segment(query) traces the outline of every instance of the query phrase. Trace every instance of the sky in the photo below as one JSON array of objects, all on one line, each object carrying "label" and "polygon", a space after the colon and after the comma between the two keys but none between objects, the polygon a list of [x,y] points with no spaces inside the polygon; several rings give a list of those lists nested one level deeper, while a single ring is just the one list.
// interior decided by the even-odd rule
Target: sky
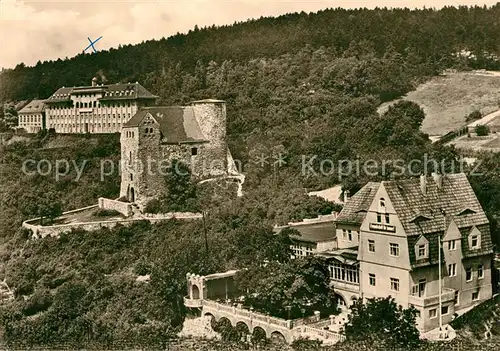
[{"label": "sky", "polygon": [[235,22],[263,16],[276,16],[287,13],[304,11],[311,12],[333,7],[355,8],[360,7],[399,7],[420,8],[424,6],[438,8],[448,5],[494,5],[498,0],[483,1],[415,0],[406,1],[394,0],[379,0],[375,1],[357,0],[350,1],[344,0],[335,1],[321,0],[142,0],[79,0],[44,0],[0,0],[0,67],[11,68],[23,61],[26,65],[35,65],[37,61],[52,60],[59,58],[72,57],[83,51],[89,44],[88,38],[93,40],[102,37],[95,45],[96,50],[104,50],[126,44],[133,44],[152,39],[160,39],[174,34],[186,32],[197,25],[201,28],[205,26],[231,24]]}]

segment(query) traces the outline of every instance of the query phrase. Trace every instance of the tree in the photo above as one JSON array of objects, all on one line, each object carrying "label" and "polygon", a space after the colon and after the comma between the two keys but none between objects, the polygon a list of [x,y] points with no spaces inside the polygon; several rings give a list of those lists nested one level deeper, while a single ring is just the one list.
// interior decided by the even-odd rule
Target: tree
[{"label": "tree", "polygon": [[474,111],[470,113],[470,114],[466,116],[466,122],[472,121],[474,120],[481,119],[482,117],[482,113],[478,110],[474,110]]},{"label": "tree", "polygon": [[403,347],[407,348],[415,346],[419,343],[419,332],[416,326],[416,311],[414,307],[407,309],[403,309],[401,305],[397,305],[394,299],[390,296],[385,298],[372,298],[363,303],[362,299],[357,300],[350,308],[351,312],[348,317],[348,321],[344,327],[346,337],[351,340],[367,340],[375,342],[386,342],[393,347]]},{"label": "tree", "polygon": [[487,136],[489,134],[490,130],[490,128],[486,125],[478,125],[475,127],[475,131],[478,137],[479,136]]},{"label": "tree", "polygon": [[167,169],[167,173],[165,177],[166,189],[166,194],[163,200],[163,206],[166,210],[166,212],[197,212],[199,209],[196,184],[193,182],[190,169],[183,162],[173,159],[172,166]]},{"label": "tree", "polygon": [[336,311],[335,296],[329,285],[330,279],[325,260],[321,258],[311,256],[292,260],[285,263],[280,263],[275,261],[262,264],[255,264],[249,268],[238,273],[236,277],[236,285],[245,295],[245,304],[258,310],[277,317],[289,319],[310,315],[315,311],[319,311],[323,314],[331,314]]}]

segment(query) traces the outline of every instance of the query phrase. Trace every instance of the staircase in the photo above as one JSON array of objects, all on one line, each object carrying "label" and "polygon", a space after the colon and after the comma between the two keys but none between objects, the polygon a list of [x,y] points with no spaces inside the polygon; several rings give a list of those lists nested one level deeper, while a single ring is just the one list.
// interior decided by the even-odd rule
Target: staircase
[{"label": "staircase", "polygon": [[0,304],[5,303],[14,299],[14,294],[12,290],[9,287],[4,279],[3,281],[0,281]]}]

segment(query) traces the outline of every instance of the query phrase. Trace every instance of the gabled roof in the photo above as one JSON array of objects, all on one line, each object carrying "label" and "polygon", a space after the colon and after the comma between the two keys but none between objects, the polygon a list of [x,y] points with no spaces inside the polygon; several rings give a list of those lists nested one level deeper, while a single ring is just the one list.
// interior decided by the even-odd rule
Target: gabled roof
[{"label": "gabled roof", "polygon": [[168,107],[164,106],[157,106],[153,107],[142,108],[127,122],[123,126],[123,128],[132,127],[138,127],[144,118],[149,114],[158,122],[162,137],[162,142],[169,143],[203,142],[208,141],[201,132],[201,129],[195,117],[193,108],[189,106],[185,107],[181,106],[172,106]]},{"label": "gabled roof", "polygon": [[136,82],[137,83],[121,83],[105,85],[71,87],[64,87],[60,88],[45,101],[49,103],[54,102],[70,101],[71,95],[84,94],[98,92],[102,92],[103,96],[100,100],[105,101],[110,100],[153,99],[158,98],[151,93],[140,84]]},{"label": "gabled roof", "polygon": [[43,112],[44,108],[44,100],[32,100],[32,101],[19,111],[19,113],[39,113]]},{"label": "gabled roof", "polygon": [[369,182],[355,194],[345,203],[343,208],[337,217],[336,222],[340,223],[361,224],[365,217],[366,213],[368,210],[381,183],[373,182]]},{"label": "gabled roof", "polygon": [[[404,180],[386,181],[382,182],[389,196],[390,200],[407,235],[410,236],[443,231],[445,224],[445,216],[452,216],[460,212],[465,208],[472,210],[453,218],[459,228],[468,227],[489,223],[487,218],[465,174],[461,173],[442,176],[441,187],[436,183],[433,177],[426,177],[426,190],[425,194],[421,191],[420,179],[416,178]],[[420,221],[411,221],[420,214],[431,219],[430,220]]]}]

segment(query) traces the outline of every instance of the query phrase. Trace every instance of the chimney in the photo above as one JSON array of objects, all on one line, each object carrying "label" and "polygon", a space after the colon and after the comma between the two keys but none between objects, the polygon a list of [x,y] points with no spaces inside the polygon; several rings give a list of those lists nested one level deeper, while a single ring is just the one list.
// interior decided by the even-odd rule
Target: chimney
[{"label": "chimney", "polygon": [[349,199],[350,191],[348,190],[344,190],[344,194],[343,192],[344,198],[344,203],[348,203],[347,202]]},{"label": "chimney", "polygon": [[95,76],[92,80],[92,87],[93,87],[97,86],[97,79]]},{"label": "chimney", "polygon": [[425,174],[420,176],[420,185],[421,191],[423,195],[426,195],[426,189],[427,185],[426,176]]},{"label": "chimney", "polygon": [[437,172],[433,172],[432,175],[433,178],[439,190],[440,189],[442,188],[442,183],[443,179],[442,175],[438,174]]}]

